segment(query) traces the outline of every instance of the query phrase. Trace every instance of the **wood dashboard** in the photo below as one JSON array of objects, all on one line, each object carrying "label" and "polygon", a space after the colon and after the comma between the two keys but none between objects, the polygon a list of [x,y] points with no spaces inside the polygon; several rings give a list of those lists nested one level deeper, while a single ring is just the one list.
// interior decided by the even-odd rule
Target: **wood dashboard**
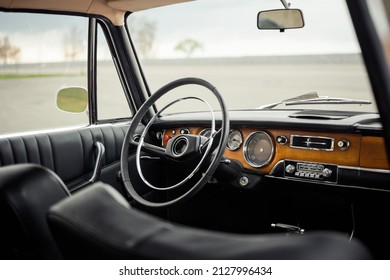
[{"label": "wood dashboard", "polygon": [[[332,132],[328,133],[298,130],[270,129],[261,129],[248,127],[236,128],[234,129],[240,131],[243,139],[242,143],[238,149],[233,151],[226,148],[224,155],[228,158],[238,160],[246,169],[259,171],[268,175],[278,162],[288,159],[289,160],[324,163],[350,167],[372,169],[389,170],[390,166],[387,158],[384,139],[378,136],[367,136],[356,133],[349,134]],[[270,160],[264,166],[256,167],[250,165],[244,155],[245,146],[249,136],[258,131],[264,132],[269,135],[272,140],[272,154]],[[331,151],[327,150],[298,148],[291,146],[291,135],[298,135],[310,137],[324,137],[334,139],[334,146]],[[164,130],[162,138],[162,145],[165,146],[168,139],[182,133],[199,134],[206,127],[174,127]],[[282,136],[287,139],[287,143],[279,143],[277,138]],[[344,143],[348,143],[348,147],[339,147],[339,142],[344,140]]]}]

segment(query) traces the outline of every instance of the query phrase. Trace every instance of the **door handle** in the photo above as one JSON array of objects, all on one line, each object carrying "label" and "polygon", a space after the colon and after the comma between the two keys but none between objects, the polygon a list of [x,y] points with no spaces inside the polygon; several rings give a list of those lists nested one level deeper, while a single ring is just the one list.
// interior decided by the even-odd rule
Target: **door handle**
[{"label": "door handle", "polygon": [[96,141],[94,144],[94,146],[96,150],[96,159],[94,169],[92,175],[92,176],[88,182],[90,184],[95,182],[99,180],[100,179],[102,163],[105,152],[105,146],[100,141]]},{"label": "door handle", "polygon": [[105,152],[105,146],[100,141],[96,141],[94,144],[95,153],[96,155],[96,159],[94,167],[91,178],[87,181],[83,183],[72,188],[70,191],[72,193],[81,189],[86,186],[91,184],[99,180],[100,179],[102,164]]}]

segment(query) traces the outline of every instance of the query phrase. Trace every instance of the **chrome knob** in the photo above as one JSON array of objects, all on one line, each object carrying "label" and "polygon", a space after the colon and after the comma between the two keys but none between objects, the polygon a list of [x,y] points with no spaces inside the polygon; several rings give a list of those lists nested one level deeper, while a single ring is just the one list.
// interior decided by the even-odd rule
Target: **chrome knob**
[{"label": "chrome knob", "polygon": [[249,178],[245,176],[243,176],[239,179],[239,183],[241,187],[244,187],[248,185],[249,183]]},{"label": "chrome knob", "polygon": [[276,139],[277,143],[279,143],[281,145],[286,145],[288,141],[287,137],[283,135],[284,136],[278,136]]},{"label": "chrome knob", "polygon": [[350,142],[346,139],[342,139],[343,140],[339,140],[337,143],[338,148],[342,151],[344,151],[348,150],[349,146],[350,146]]},{"label": "chrome knob", "polygon": [[332,170],[331,170],[327,168],[325,168],[322,173],[323,173],[323,176],[327,178],[331,176],[332,174]]},{"label": "chrome knob", "polygon": [[290,164],[285,167],[285,171],[288,173],[293,173],[295,170],[295,166]]}]

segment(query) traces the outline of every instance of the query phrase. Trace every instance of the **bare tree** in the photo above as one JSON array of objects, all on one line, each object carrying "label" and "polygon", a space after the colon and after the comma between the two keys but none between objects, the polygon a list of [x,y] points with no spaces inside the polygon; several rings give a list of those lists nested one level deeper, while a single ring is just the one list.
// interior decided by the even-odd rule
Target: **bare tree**
[{"label": "bare tree", "polygon": [[155,37],[156,29],[157,26],[155,21],[151,21],[143,17],[131,19],[130,24],[130,32],[133,38],[137,48],[138,52],[144,57],[149,57],[153,49]]},{"label": "bare tree", "polygon": [[71,61],[75,61],[78,57],[84,50],[84,35],[80,28],[76,26],[72,26],[66,33],[65,32],[63,44],[64,42],[64,55],[65,59],[69,59]]},{"label": "bare tree", "polygon": [[0,58],[3,62],[3,64],[6,64],[11,61],[16,64],[18,61],[20,57],[21,50],[17,47],[12,45],[10,41],[8,36],[3,37],[5,38],[0,39]]},{"label": "bare tree", "polygon": [[175,50],[177,51],[184,52],[187,58],[190,58],[195,51],[203,48],[202,44],[195,40],[191,39],[186,39],[180,42],[175,46]]}]

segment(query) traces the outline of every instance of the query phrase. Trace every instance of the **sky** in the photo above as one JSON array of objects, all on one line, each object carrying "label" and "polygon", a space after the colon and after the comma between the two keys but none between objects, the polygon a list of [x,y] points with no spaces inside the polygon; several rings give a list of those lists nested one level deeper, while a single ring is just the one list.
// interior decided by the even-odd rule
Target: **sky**
[{"label": "sky", "polygon": [[[276,31],[262,31],[257,29],[256,22],[257,13],[261,10],[283,8],[279,0],[197,0],[197,1],[135,13],[130,17],[140,17],[156,23],[156,32],[154,46],[149,56],[153,58],[179,58],[185,55],[175,50],[175,46],[181,41],[188,38],[200,42],[203,47],[194,53],[193,57],[244,56],[275,55],[287,55],[325,53],[355,53],[359,50],[350,20],[346,17],[347,9],[343,0],[291,0],[291,8],[299,8],[303,11],[306,25],[303,29],[295,30],[287,30],[283,33]],[[0,13],[0,38],[8,36],[14,46],[30,46],[23,49],[18,62],[50,62],[56,60],[60,57],[64,58],[64,36],[71,26],[79,26],[85,39],[87,35],[87,19],[68,16],[60,17],[48,15],[40,15]],[[106,53],[100,53],[102,58],[110,56]],[[83,43],[86,50],[86,39]]]},{"label": "sky", "polygon": [[191,37],[203,44],[203,49],[197,52],[194,56],[203,57],[226,56],[276,55],[285,54],[334,53],[359,52],[359,48],[356,39],[345,2],[341,0],[316,1],[312,0],[290,0],[291,8],[298,8],[303,11],[306,25],[303,29],[295,30],[287,30],[283,33],[276,31],[257,30],[257,13],[261,10],[284,8],[278,0],[200,0],[192,2],[143,12],[132,16],[143,17],[156,22],[157,27],[156,46],[154,50],[154,56],[159,58],[170,57],[177,57],[178,53],[174,51],[174,47],[181,38]]}]

